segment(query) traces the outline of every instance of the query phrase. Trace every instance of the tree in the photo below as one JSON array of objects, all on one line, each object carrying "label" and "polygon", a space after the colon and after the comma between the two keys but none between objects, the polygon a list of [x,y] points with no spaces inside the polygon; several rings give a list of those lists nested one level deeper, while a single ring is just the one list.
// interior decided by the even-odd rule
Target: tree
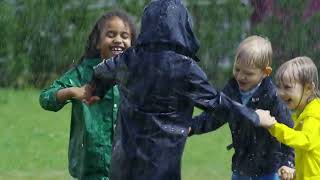
[{"label": "tree", "polygon": [[[144,7],[150,0],[99,0],[95,1],[87,0],[1,0],[0,5],[0,24],[2,28],[0,32],[1,39],[0,44],[0,86],[26,87],[27,86],[42,87],[51,82],[77,62],[82,55],[87,37],[97,19],[106,11],[119,8],[124,10],[133,16],[138,26]],[[305,55],[310,56],[319,66],[320,62],[316,60],[320,53],[319,27],[320,13],[320,0],[301,1],[297,0],[284,1],[266,0],[218,0],[214,1],[208,0],[183,0],[193,17],[194,29],[202,45],[198,54],[201,60],[200,65],[208,75],[209,79],[218,87],[222,87],[231,75],[232,64],[235,52],[239,42],[247,36],[253,34],[261,35],[269,38],[272,43],[274,51],[274,68],[281,63],[296,56]]]}]

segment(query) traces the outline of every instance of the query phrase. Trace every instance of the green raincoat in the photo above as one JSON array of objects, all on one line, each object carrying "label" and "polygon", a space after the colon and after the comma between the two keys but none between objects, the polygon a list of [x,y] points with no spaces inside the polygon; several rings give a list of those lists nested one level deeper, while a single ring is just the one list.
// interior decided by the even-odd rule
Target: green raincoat
[{"label": "green raincoat", "polygon": [[87,105],[75,99],[71,99],[63,103],[59,103],[56,98],[56,94],[60,89],[70,87],[79,87],[87,83],[92,79],[93,71],[93,67],[102,61],[99,59],[86,59],[81,63],[67,72],[60,78],[53,83],[50,87],[43,90],[40,96],[40,103],[43,108],[50,111],[58,111],[68,103],[72,103],[71,126],[70,131],[69,152],[68,156],[69,160],[69,171],[72,176],[78,179],[91,180],[107,180],[109,176],[110,159],[113,136],[119,101],[119,92],[117,87],[115,86],[106,94],[102,100],[92,105]]}]

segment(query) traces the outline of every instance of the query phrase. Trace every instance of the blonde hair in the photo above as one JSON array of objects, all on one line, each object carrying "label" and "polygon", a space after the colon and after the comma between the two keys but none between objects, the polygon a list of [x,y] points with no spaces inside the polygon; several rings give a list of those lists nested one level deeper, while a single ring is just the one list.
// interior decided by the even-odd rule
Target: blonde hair
[{"label": "blonde hair", "polygon": [[258,68],[263,69],[267,67],[272,65],[272,56],[273,52],[272,51],[272,47],[270,41],[266,38],[261,37],[256,35],[252,36],[250,36],[241,42],[237,50],[234,63],[237,64],[245,64],[251,66],[253,65]]},{"label": "blonde hair", "polygon": [[314,63],[311,58],[304,56],[300,57],[297,57],[286,62],[281,65],[278,69],[276,73],[276,83],[279,85],[285,84],[283,83],[288,80],[288,78],[291,83],[295,82],[299,82],[303,85],[310,84],[314,84],[314,92],[319,98],[320,92],[319,94],[318,79],[318,73],[316,65]]}]

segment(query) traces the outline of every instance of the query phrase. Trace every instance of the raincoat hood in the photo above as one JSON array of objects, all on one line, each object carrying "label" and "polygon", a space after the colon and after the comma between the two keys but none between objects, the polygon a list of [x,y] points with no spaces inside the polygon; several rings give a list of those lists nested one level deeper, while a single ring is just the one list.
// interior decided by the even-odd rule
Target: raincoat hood
[{"label": "raincoat hood", "polygon": [[192,22],[187,10],[181,2],[181,0],[153,0],[145,9],[142,17],[141,32],[137,41],[137,46],[141,45],[148,46],[154,44],[168,45],[175,46],[182,49],[190,55],[191,57],[195,55],[199,48],[199,42],[192,30]]}]

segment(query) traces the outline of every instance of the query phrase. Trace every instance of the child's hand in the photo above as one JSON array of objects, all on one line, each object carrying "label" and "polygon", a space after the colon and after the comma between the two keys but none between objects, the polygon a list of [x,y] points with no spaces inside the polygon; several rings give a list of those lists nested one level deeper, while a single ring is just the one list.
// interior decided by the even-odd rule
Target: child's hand
[{"label": "child's hand", "polygon": [[281,166],[283,167],[280,167],[278,171],[278,175],[280,176],[281,180],[293,180],[295,175],[295,169],[285,166]]},{"label": "child's hand", "polygon": [[95,88],[87,84],[81,87],[73,87],[71,91],[72,91],[73,98],[74,98],[83,102],[90,105],[101,99],[97,96],[92,96],[94,89]]},{"label": "child's hand", "polygon": [[92,96],[91,95],[94,89],[89,85],[85,85],[81,87],[72,87],[71,92],[72,90],[72,96],[73,98],[78,100],[83,101],[83,100],[88,98]]},{"label": "child's hand", "polygon": [[265,128],[269,128],[273,126],[277,121],[276,122],[275,118],[270,115],[270,111],[266,110],[263,110],[259,109],[255,111],[258,115],[260,120],[260,126],[264,127]]},{"label": "child's hand", "polygon": [[92,96],[88,98],[83,100],[83,102],[89,105],[93,104],[100,100],[100,97],[96,96]]},{"label": "child's hand", "polygon": [[74,87],[64,88],[59,90],[56,95],[57,100],[62,103],[66,101],[66,100],[75,99],[80,100],[78,101],[83,101],[90,98],[92,95],[94,88],[93,88],[89,85],[85,85],[81,87]]},{"label": "child's hand", "polygon": [[80,88],[81,90],[82,92],[83,90],[83,97],[81,97],[81,100],[85,103],[89,105],[93,104],[101,99],[99,98],[101,97],[95,96],[93,96],[93,92],[95,88],[90,85],[87,84],[85,85]]},{"label": "child's hand", "polygon": [[85,87],[73,87],[71,88],[70,89],[71,93],[72,91],[72,98],[76,99],[81,101],[86,98],[87,94],[86,96],[86,92]]}]

